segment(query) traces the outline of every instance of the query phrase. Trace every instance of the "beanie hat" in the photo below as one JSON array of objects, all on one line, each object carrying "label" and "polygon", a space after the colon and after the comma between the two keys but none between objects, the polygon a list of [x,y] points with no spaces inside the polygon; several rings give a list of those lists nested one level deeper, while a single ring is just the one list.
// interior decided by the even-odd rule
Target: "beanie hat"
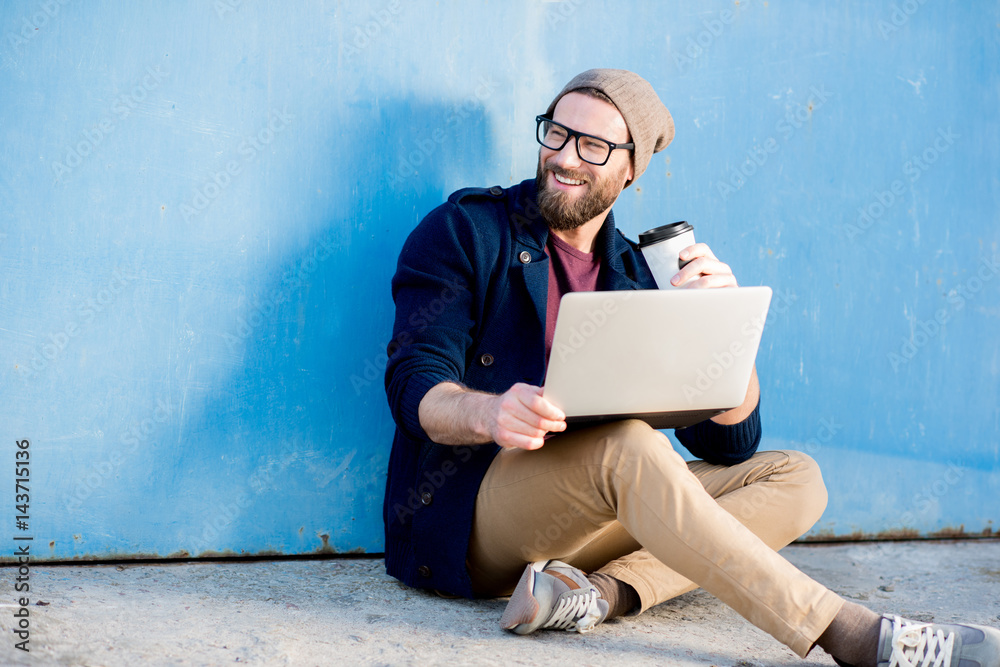
[{"label": "beanie hat", "polygon": [[653,154],[667,147],[674,137],[674,124],[671,114],[661,101],[652,87],[645,79],[630,71],[617,69],[592,69],[575,76],[552,101],[545,115],[551,119],[558,101],[567,93],[584,88],[593,88],[602,92],[610,98],[623,117],[635,146],[633,154],[633,178],[626,186],[630,184],[644,172]]}]

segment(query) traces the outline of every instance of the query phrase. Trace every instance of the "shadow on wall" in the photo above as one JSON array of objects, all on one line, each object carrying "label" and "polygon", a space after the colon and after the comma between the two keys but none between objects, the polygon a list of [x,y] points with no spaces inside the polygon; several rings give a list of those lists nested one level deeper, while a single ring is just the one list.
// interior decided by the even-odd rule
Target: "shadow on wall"
[{"label": "shadow on wall", "polygon": [[[213,489],[204,505],[183,507],[190,516],[176,518],[179,525],[196,527],[181,540],[191,555],[217,555],[264,543],[270,553],[339,553],[347,549],[382,550],[381,510],[385,471],[394,426],[386,404],[383,380],[394,313],[390,285],[401,244],[423,216],[446,199],[445,182],[461,181],[482,186],[492,149],[488,122],[481,104],[442,105],[403,99],[356,102],[345,117],[334,119],[329,130],[339,151],[319,158],[343,161],[338,173],[352,182],[321,184],[323,190],[352,194],[335,203],[331,219],[305,227],[319,230],[297,254],[286,259],[280,270],[265,278],[241,306],[237,335],[226,340],[240,370],[212,393],[217,397],[186,424],[183,450],[176,453],[186,468],[211,470]],[[206,496],[189,481],[177,479],[174,492]],[[263,526],[272,527],[273,535],[258,535]]]}]

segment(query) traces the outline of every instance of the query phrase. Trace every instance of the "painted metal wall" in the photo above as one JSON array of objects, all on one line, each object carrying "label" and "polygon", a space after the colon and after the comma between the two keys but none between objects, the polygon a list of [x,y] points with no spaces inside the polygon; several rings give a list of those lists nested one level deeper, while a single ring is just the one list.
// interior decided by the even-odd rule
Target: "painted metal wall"
[{"label": "painted metal wall", "polygon": [[[776,295],[759,358],[766,448],[803,447],[823,464],[832,501],[811,536],[995,532],[1000,515],[1000,298],[999,4],[995,2],[599,2],[350,2],[270,3],[234,0],[140,3],[34,0],[2,3],[0,21],[0,401],[3,405],[4,532],[33,536],[37,558],[380,551],[380,505],[392,425],[381,384],[392,314],[389,281],[402,240],[420,217],[460,186],[516,183],[534,171],[533,117],[570,76],[593,65],[632,68],[652,81],[677,120],[677,138],[618,204],[618,222],[629,236],[666,221],[687,219],[745,284],[770,284]],[[25,531],[14,525],[15,441],[30,441],[30,504]]]}]

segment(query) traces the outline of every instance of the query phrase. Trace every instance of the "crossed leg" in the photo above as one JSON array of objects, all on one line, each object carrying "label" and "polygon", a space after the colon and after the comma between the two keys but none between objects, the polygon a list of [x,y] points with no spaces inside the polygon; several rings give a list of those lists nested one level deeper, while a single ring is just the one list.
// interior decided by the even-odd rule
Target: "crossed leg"
[{"label": "crossed leg", "polygon": [[825,508],[826,494],[817,466],[806,455],[793,452],[763,452],[736,466],[718,466],[702,462],[685,463],[664,435],[638,420],[627,420],[553,437],[538,451],[505,450],[499,454],[481,484],[467,563],[474,587],[480,594],[509,595],[527,562],[556,558],[588,572],[599,571],[631,585],[640,594],[641,611],[700,585],[803,657],[843,605],[842,599],[795,568],[775,552],[808,530]]}]

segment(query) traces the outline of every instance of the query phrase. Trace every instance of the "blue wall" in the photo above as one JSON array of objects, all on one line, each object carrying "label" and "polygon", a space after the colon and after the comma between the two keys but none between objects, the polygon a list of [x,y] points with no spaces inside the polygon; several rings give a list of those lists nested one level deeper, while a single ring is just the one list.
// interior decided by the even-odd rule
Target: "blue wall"
[{"label": "blue wall", "polygon": [[[13,461],[16,440],[30,440],[30,527],[37,556],[54,558],[373,551],[382,549],[380,505],[392,425],[382,389],[383,352],[391,329],[390,279],[401,243],[420,217],[460,186],[514,183],[534,174],[533,117],[570,76],[593,65],[632,68],[650,80],[676,118],[677,138],[615,208],[628,236],[664,222],[687,218],[744,284],[770,284],[776,295],[758,359],[767,448],[803,447],[821,461],[831,493],[831,505],[811,536],[978,533],[1000,529],[1000,229],[1000,76],[1000,5],[995,2],[806,3],[772,2],[377,2],[277,3],[191,0],[163,4],[48,0],[3,3],[0,13],[0,374],[5,460]],[[14,470],[9,466],[0,505],[12,517]]]}]

